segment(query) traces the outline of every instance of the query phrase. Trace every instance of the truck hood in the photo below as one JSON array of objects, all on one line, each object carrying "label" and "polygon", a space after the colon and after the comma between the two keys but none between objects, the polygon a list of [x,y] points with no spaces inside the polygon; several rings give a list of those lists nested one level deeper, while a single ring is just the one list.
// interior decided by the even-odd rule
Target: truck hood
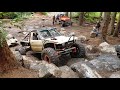
[{"label": "truck hood", "polygon": [[[44,39],[49,41],[52,42],[53,42],[57,44],[61,44],[67,42],[68,42],[68,40],[71,41],[73,40],[73,37],[70,37],[72,38],[65,36],[58,36],[54,38],[57,40],[51,40],[51,38]],[[75,37],[74,38],[76,40],[79,38]],[[70,40],[68,39],[70,38],[70,39]]]}]

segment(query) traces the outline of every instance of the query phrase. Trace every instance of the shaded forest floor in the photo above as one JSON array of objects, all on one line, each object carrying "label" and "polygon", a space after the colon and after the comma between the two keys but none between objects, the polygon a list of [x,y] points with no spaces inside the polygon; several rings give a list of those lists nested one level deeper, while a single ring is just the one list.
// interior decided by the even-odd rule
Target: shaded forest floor
[{"label": "shaded forest floor", "polygon": [[[51,16],[47,16],[36,14],[34,15],[32,15],[34,16],[30,18],[24,21],[23,20],[24,25],[25,26],[21,29],[13,26],[8,23],[9,24],[4,24],[7,26],[6,29],[8,32],[14,36],[19,40],[20,40],[25,37],[23,36],[25,35],[19,35],[18,32],[23,30],[24,28],[28,28],[28,31],[33,25],[33,27],[36,26],[40,26],[41,24],[41,20],[43,17],[48,19],[45,23],[47,26],[57,27],[59,29],[62,27],[59,25],[55,25],[53,26],[52,23],[52,18]],[[88,40],[89,38],[89,40],[86,44],[97,46],[101,43],[101,41],[100,37],[92,38],[90,38],[90,33],[93,27],[93,25],[89,25],[79,26],[75,23],[74,22],[72,27],[65,27],[66,32],[71,33],[69,32],[74,32],[76,35],[77,36],[83,35],[87,37]],[[36,72],[34,71],[22,68],[18,69],[16,69],[11,72],[9,72],[5,74],[1,75],[3,76],[0,75],[0,78],[38,78],[38,76]],[[119,38],[117,37],[107,36],[107,41],[108,39],[109,44],[116,45],[116,44],[120,44],[120,36]],[[10,26],[12,28],[7,28]]]}]

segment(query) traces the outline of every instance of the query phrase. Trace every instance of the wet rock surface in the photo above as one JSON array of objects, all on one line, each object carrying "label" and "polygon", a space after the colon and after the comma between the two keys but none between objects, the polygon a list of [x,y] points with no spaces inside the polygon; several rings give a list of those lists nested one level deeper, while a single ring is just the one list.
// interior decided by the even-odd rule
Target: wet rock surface
[{"label": "wet rock surface", "polygon": [[96,71],[94,66],[88,62],[80,62],[76,63],[70,66],[72,70],[76,72],[77,74],[78,72],[79,77],[82,78],[101,78],[103,77],[96,72],[98,71]]},{"label": "wet rock surface", "polygon": [[39,76],[40,78],[44,77],[53,76],[57,78],[60,77],[62,72],[61,71],[58,67],[53,64],[50,64],[45,61],[41,61],[36,63],[33,64],[33,62],[30,66],[30,70],[31,69],[39,71]]},{"label": "wet rock surface", "polygon": [[101,43],[99,46],[99,50],[100,48],[101,52],[106,54],[107,53],[114,54],[112,55],[117,55],[115,48],[115,46],[111,45],[106,42]]},{"label": "wet rock surface", "polygon": [[62,72],[61,78],[79,78],[78,74],[71,69],[70,67],[66,66],[61,66],[63,67],[59,67]]},{"label": "wet rock surface", "polygon": [[109,78],[120,78],[120,71],[118,71],[113,73],[112,73]]},{"label": "wet rock surface", "polygon": [[120,60],[116,55],[108,54],[102,54],[102,55],[93,60],[90,61],[90,63],[96,67],[96,68],[100,70],[104,70],[111,71],[120,70]]}]

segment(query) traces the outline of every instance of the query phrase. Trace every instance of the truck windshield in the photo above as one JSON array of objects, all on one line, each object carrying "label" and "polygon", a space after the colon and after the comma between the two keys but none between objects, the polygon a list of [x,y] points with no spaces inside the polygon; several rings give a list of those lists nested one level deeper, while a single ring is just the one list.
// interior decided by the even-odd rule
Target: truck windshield
[{"label": "truck windshield", "polygon": [[54,29],[53,29],[49,30],[49,31],[52,37],[60,36],[61,34],[57,31]]},{"label": "truck windshield", "polygon": [[41,30],[43,31],[39,31],[41,32],[41,36],[45,38],[47,38],[51,37],[51,35],[49,31],[47,30]]},{"label": "truck windshield", "polygon": [[54,29],[50,29],[52,30],[44,30],[40,31],[42,37],[45,38],[47,38],[54,37],[62,35]]}]

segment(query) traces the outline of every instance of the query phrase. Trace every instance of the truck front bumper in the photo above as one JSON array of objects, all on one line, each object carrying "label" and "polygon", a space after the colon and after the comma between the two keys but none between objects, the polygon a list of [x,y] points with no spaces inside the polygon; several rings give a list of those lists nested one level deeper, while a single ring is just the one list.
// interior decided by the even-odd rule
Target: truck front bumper
[{"label": "truck front bumper", "polygon": [[74,51],[75,53],[76,51],[76,47],[72,47],[72,48],[65,49],[61,51],[58,51],[58,54],[61,55],[69,54],[69,53]]}]

